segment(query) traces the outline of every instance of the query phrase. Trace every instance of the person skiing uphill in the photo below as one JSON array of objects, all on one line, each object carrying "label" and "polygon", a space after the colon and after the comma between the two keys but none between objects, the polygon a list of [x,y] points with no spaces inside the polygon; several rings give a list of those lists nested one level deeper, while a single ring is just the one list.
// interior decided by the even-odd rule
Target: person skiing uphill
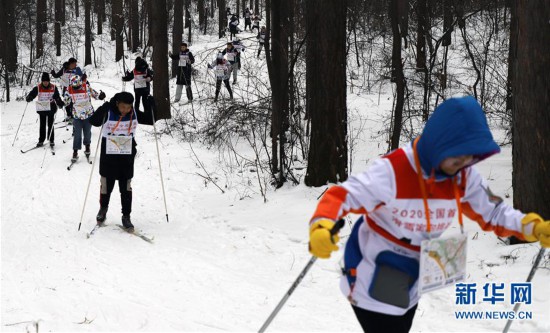
[{"label": "person skiing uphill", "polygon": [[193,101],[193,96],[191,88],[192,72],[192,65],[196,61],[192,53],[188,48],[188,44],[182,41],[179,54],[170,54],[170,57],[174,60],[178,60],[178,72],[176,82],[177,85],[175,98],[174,102],[179,102],[181,98],[182,89],[185,84],[186,87],[186,94],[189,101]]},{"label": "person skiing uphill", "polygon": [[258,49],[257,58],[259,58],[261,52],[264,47],[265,41],[266,43],[267,33],[265,25],[264,27],[263,25],[261,29],[258,33],[257,37],[259,44]]},{"label": "person skiing uphill", "polygon": [[[27,103],[31,102],[34,98],[38,97],[36,104],[36,110],[39,115],[40,120],[39,135],[37,146],[39,147],[43,146],[45,139],[49,139],[51,148],[55,146],[55,137],[53,124],[57,107],[62,108],[64,104],[60,97],[59,91],[56,86],[50,83],[50,77],[48,73],[42,73],[41,79],[41,83],[39,84],[30,91],[26,97]],[[46,122],[48,127],[48,133],[46,136]]]},{"label": "person skiing uphill", "polygon": [[216,84],[215,97],[214,101],[217,101],[221,87],[222,80],[230,95],[230,99],[233,99],[233,93],[229,81],[230,76],[231,72],[231,64],[227,60],[223,58],[223,56],[220,52],[212,65],[208,64],[208,69],[213,69],[216,77]]},{"label": "person skiing uphill", "polygon": [[152,125],[154,118],[154,100],[150,96],[143,112],[132,108],[134,98],[129,92],[121,92],[114,95],[109,102],[105,102],[89,119],[91,125],[99,127],[103,124],[99,172],[101,177],[100,198],[100,209],[96,218],[98,225],[105,221],[112,191],[117,180],[121,196],[122,214],[122,225],[129,232],[133,232],[134,228],[130,217],[132,205],[132,191],[131,182],[134,175],[134,160],[137,153],[135,135],[138,124]]},{"label": "person skiing uphill", "polygon": [[[50,74],[55,78],[60,78],[60,82],[63,89],[61,94],[64,95],[69,86],[70,82],[70,78],[75,75],[82,76],[83,72],[80,67],[77,66],[77,59],[71,57],[68,61],[64,63],[61,69],[56,73],[53,69]],[[72,105],[66,104],[66,117],[65,121],[72,121],[73,116],[72,115]]]},{"label": "person skiing uphill", "polygon": [[230,40],[232,40],[234,36],[235,38],[238,31],[238,26],[240,22],[236,15],[232,15],[232,16],[228,25],[230,33]]},{"label": "person skiing uphill", "polygon": [[310,222],[310,252],[318,258],[329,258],[332,251],[337,251],[338,235],[332,236],[329,231],[338,219],[350,212],[364,214],[355,224],[345,247],[344,260],[345,275],[342,280],[342,290],[350,301],[356,316],[365,332],[409,332],[411,327],[419,299],[418,291],[420,247],[422,241],[437,238],[451,226],[456,215],[462,227],[462,214],[477,222],[484,231],[492,231],[500,237],[513,236],[530,241],[539,241],[543,247],[550,247],[550,223],[535,213],[525,214],[505,204],[502,200],[491,193],[486,182],[475,168],[475,164],[500,151],[491,134],[483,111],[477,101],[471,96],[448,99],[437,108],[427,122],[422,134],[405,147],[393,151],[374,162],[366,172],[353,176],[339,185],[331,187],[322,197]]},{"label": "person skiing uphill", "polygon": [[140,100],[143,101],[144,108],[146,108],[147,98],[150,94],[150,83],[153,79],[153,71],[149,67],[145,59],[138,57],[135,60],[135,66],[134,70],[130,72],[126,72],[126,75],[121,79],[124,81],[129,81],[134,80],[134,87],[135,101],[134,108],[139,111],[140,104]]},{"label": "person skiing uphill", "polygon": [[102,92],[99,93],[92,88],[86,79],[85,73],[82,78],[77,75],[73,75],[70,79],[69,86],[64,94],[65,104],[72,104],[73,126],[73,154],[71,160],[73,163],[77,161],[78,157],[78,152],[81,148],[83,142],[85,147],[85,154],[88,159],[90,155],[91,131],[91,125],[88,120],[94,111],[91,101],[91,96],[95,99],[103,100],[106,95]]},{"label": "person skiing uphill", "polygon": [[243,11],[243,16],[245,19],[245,26],[244,31],[248,27],[250,31],[252,30],[251,25],[251,16],[252,14],[249,8],[246,8],[244,12]]},{"label": "person skiing uphill", "polygon": [[256,28],[258,33],[260,30],[260,22],[261,20],[259,16],[255,15],[253,20],[252,31]]},{"label": "person skiing uphill", "polygon": [[238,70],[240,69],[241,65],[241,60],[240,53],[237,48],[235,48],[232,42],[228,42],[226,47],[227,48],[222,51],[222,55],[226,56],[227,60],[231,65],[231,69],[233,74],[233,84],[237,84],[237,78]]}]

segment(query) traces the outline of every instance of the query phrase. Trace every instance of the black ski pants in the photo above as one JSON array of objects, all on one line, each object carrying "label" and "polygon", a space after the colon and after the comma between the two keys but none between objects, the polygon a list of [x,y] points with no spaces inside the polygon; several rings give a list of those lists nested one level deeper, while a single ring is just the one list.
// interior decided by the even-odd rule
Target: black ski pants
[{"label": "black ski pants", "polygon": [[[123,180],[118,179],[118,182],[121,199],[122,211],[122,215],[130,215],[131,211],[132,203],[132,196],[131,179]],[[114,178],[108,178],[102,176],[100,182],[101,180],[100,199],[100,206],[103,208],[108,208],[111,194],[113,190],[116,179]]]},{"label": "black ski pants", "polygon": [[257,54],[257,58],[259,58],[261,52],[264,47],[264,43],[259,43],[258,53]]},{"label": "black ski pants", "polygon": [[[55,111],[38,111],[40,121],[39,136],[39,142],[43,143],[48,137],[50,143],[54,143],[54,128],[53,123],[54,125]],[[46,122],[48,127],[48,132],[46,135]]]},{"label": "black ski pants", "polygon": [[143,103],[144,109],[145,111],[148,107],[147,97],[148,97],[150,93],[150,89],[148,88],[137,88],[139,89],[134,89],[135,97],[134,108],[137,112],[139,109],[141,100]]},{"label": "black ski pants", "polygon": [[[231,87],[229,82],[229,78],[224,80],[223,81],[230,95],[230,98],[233,99],[233,95]],[[216,85],[215,98],[217,99],[221,88],[222,80],[218,80],[216,81]]]},{"label": "black ski pants", "polygon": [[369,333],[382,333],[386,332],[399,333],[407,333],[410,331],[417,306],[416,304],[414,307],[407,311],[404,315],[400,316],[389,315],[367,310],[354,306],[352,307],[359,322],[364,332]]}]

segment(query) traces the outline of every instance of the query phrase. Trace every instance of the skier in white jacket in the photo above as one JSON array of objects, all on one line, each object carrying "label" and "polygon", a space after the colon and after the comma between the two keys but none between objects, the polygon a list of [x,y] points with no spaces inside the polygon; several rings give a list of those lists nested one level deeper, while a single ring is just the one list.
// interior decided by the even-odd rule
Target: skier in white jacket
[{"label": "skier in white jacket", "polygon": [[437,238],[458,219],[462,227],[462,214],[475,221],[486,231],[492,231],[501,237],[514,236],[527,241],[539,241],[543,247],[550,247],[550,223],[535,213],[525,214],[505,204],[501,199],[490,192],[486,182],[472,165],[500,151],[491,134],[483,110],[472,96],[448,99],[437,108],[427,122],[422,134],[407,146],[393,151],[374,162],[366,172],[351,177],[339,185],[331,187],[322,197],[310,222],[310,253],[320,258],[329,258],[332,251],[337,251],[338,235],[331,236],[329,231],[337,220],[350,213],[364,214],[355,224],[345,248],[344,261],[345,276],[342,280],[342,290],[351,302],[354,311],[364,331],[369,332],[409,332],[419,299],[418,289],[420,246],[423,240]]}]

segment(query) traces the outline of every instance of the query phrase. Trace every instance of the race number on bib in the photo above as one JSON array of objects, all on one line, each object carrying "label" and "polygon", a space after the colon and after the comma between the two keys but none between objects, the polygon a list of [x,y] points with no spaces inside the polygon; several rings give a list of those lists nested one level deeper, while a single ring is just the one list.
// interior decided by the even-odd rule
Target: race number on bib
[{"label": "race number on bib", "polygon": [[186,67],[189,57],[187,56],[180,56],[179,65],[179,66],[184,67]]},{"label": "race number on bib", "polygon": [[216,75],[218,78],[222,78],[223,77],[225,73],[224,74],[224,69],[216,69],[215,71]]},{"label": "race number on bib", "polygon": [[148,85],[147,84],[146,80],[145,75],[136,75],[134,79],[134,84],[135,88],[144,88]]},{"label": "race number on bib", "polygon": [[107,140],[106,149],[106,154],[115,154],[128,155],[132,154],[132,136],[109,136],[105,139]]},{"label": "race number on bib", "polygon": [[421,246],[420,260],[419,285],[418,289],[421,294],[448,286],[464,280],[466,276],[466,263],[467,235],[464,234],[456,236],[422,241]]},{"label": "race number on bib", "polygon": [[227,60],[230,61],[234,61],[235,59],[235,55],[232,53],[227,53]]}]

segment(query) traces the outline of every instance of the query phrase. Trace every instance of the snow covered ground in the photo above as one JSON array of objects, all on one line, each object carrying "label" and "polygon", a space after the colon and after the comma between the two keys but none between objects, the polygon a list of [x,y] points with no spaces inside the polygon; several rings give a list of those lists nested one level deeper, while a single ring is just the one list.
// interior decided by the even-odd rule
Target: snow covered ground
[{"label": "snow covered ground", "polygon": [[[194,152],[225,193],[196,173],[205,175],[188,143],[162,134],[159,143],[170,223],[166,222],[155,143],[152,127],[140,126],[137,133],[138,155],[136,159],[132,219],[137,229],[154,238],[154,245],[120,231],[120,201],[117,188],[113,191],[106,227],[87,240],[86,233],[94,227],[99,195],[98,164],[93,171],[90,190],[81,230],[77,231],[91,168],[81,159],[72,171],[67,171],[72,150],[71,132],[64,129],[56,130],[56,156],[46,151],[44,166],[40,168],[44,155],[42,148],[21,155],[20,150],[36,144],[38,128],[33,104],[28,106],[15,146],[11,145],[26,102],[9,102],[1,105],[1,195],[1,331],[34,331],[33,323],[38,322],[40,331],[257,331],[310,258],[307,248],[308,237],[307,222],[314,209],[318,196],[326,189],[287,185],[276,191],[269,188],[265,204],[255,181],[250,182],[251,191],[245,195],[233,183],[218,152],[198,142],[192,142]],[[478,300],[476,305],[455,305],[455,288],[439,290],[424,296],[419,305],[413,327],[414,332],[494,332],[503,330],[506,320],[460,320],[454,318],[454,311],[509,311],[514,307],[507,302],[492,304],[481,301],[481,286],[486,283],[524,282],[539,248],[536,244],[505,246],[493,234],[482,232],[474,222],[466,221],[466,229],[469,233],[468,260],[469,281],[478,283]],[[318,260],[269,328],[274,331],[361,331],[348,302],[339,292],[339,253],[329,260]],[[368,162],[384,152],[386,144],[371,134],[381,129],[381,118],[391,109],[391,91],[382,89],[382,95],[349,94],[349,107],[366,123],[355,148],[353,172],[364,171]],[[514,322],[510,332],[550,332],[550,273],[547,255],[544,268],[539,269],[533,280],[533,300],[531,305],[523,305],[521,310],[532,311],[534,319]],[[503,153],[480,164],[479,169],[488,178],[494,193],[511,195],[511,151],[505,147]],[[102,89],[110,97],[122,88],[119,65],[109,62],[104,53],[103,68],[88,70],[89,79],[95,89]],[[190,49],[199,56],[196,67],[205,78],[206,63],[224,43],[213,39],[197,41]],[[244,53],[244,62],[256,67],[264,61],[254,60],[255,52],[251,50]],[[205,80],[197,82],[199,91],[213,93]],[[99,129],[93,128],[92,155],[95,151]],[[341,233],[345,239],[351,228],[347,225]],[[180,109],[188,114],[192,106],[186,105]],[[235,88],[237,94],[244,94],[242,85]],[[207,116],[196,111],[199,119]]]}]

